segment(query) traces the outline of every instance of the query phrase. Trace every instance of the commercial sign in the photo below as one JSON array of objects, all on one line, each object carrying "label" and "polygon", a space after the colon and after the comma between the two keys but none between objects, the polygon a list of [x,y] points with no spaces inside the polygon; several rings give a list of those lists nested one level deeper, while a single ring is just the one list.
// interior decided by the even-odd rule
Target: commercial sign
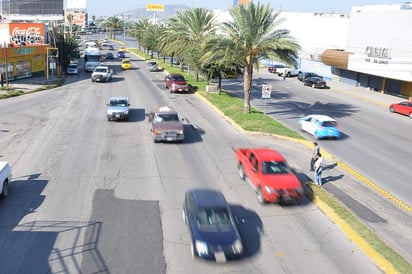
[{"label": "commercial sign", "polygon": [[234,1],[233,5],[236,6],[249,4],[251,1],[252,0],[234,0]]},{"label": "commercial sign", "polygon": [[40,45],[44,45],[44,25],[40,23],[10,23],[9,25],[10,45],[14,47],[27,46]]},{"label": "commercial sign", "polygon": [[146,10],[149,11],[162,11],[163,13],[164,9],[164,4],[147,4],[146,6]]}]

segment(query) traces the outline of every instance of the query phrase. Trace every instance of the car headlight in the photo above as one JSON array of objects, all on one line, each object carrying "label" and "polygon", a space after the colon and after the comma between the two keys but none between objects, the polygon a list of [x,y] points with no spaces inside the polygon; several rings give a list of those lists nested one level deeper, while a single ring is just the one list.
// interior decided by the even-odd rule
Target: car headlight
[{"label": "car headlight", "polygon": [[243,249],[243,246],[240,240],[238,239],[237,239],[232,246],[233,250],[235,254],[239,254],[242,253]]},{"label": "car headlight", "polygon": [[268,186],[266,186],[264,187],[266,191],[268,194],[277,192],[275,189]]},{"label": "car headlight", "polygon": [[199,254],[199,255],[204,254],[208,254],[208,247],[206,243],[201,241],[198,241],[198,239],[195,243],[196,249]]},{"label": "car headlight", "polygon": [[183,130],[180,130],[179,129],[178,134],[182,135],[183,134]]}]

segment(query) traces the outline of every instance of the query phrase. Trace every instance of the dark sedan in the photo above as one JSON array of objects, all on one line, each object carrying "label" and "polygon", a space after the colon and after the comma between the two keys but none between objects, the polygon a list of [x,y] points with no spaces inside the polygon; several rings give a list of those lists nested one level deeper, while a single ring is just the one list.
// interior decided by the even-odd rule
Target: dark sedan
[{"label": "dark sedan", "polygon": [[390,112],[395,113],[393,112],[409,116],[409,118],[411,118],[412,120],[412,102],[410,101],[403,101],[403,102],[391,104],[389,108]]},{"label": "dark sedan", "polygon": [[303,81],[306,79],[310,77],[321,77],[321,76],[313,72],[303,72],[305,73],[300,73],[297,78],[298,80]]},{"label": "dark sedan", "polygon": [[315,77],[310,77],[306,79],[303,82],[305,87],[306,86],[310,86],[314,88],[325,88],[327,87],[326,83],[327,82],[322,79],[324,78],[317,76],[313,76]]},{"label": "dark sedan", "polygon": [[194,189],[186,192],[183,209],[183,219],[188,226],[191,234],[191,252],[193,257],[201,257],[207,259],[215,260],[218,262],[226,262],[228,258],[235,258],[241,255],[243,251],[243,245],[233,216],[226,200],[221,192],[209,189]]},{"label": "dark sedan", "polygon": [[114,59],[114,57],[113,53],[109,52],[108,51],[105,55],[105,59]]},{"label": "dark sedan", "polygon": [[125,53],[126,52],[120,51],[118,53],[118,58],[126,58]]}]

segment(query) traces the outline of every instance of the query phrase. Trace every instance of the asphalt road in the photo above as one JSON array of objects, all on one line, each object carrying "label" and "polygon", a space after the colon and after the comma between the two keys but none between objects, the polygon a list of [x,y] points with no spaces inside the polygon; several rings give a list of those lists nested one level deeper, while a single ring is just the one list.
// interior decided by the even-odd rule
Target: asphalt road
[{"label": "asphalt road", "polygon": [[[410,174],[409,170],[412,152],[411,144],[412,140],[412,124],[408,117],[389,113],[388,107],[361,100],[357,97],[345,95],[333,89],[315,89],[305,86],[295,78],[289,78],[285,81],[263,69],[254,74],[254,88],[252,92],[252,104],[292,129],[300,130],[298,120],[306,114],[324,114],[334,117],[338,122],[342,135],[341,140],[320,140],[319,144],[337,158],[343,161],[350,166],[391,194],[412,208],[412,186],[410,182]],[[242,81],[238,80],[224,81],[223,88],[243,98]],[[261,88],[262,84],[272,85],[272,98],[265,101],[261,97]],[[301,134],[312,141],[313,137],[306,133]],[[394,102],[402,101],[402,98],[394,98]]]},{"label": "asphalt road", "polygon": [[[2,159],[10,161],[13,171],[13,182],[10,187],[10,197],[0,202],[0,258],[7,258],[0,263],[0,273],[274,273],[382,273],[368,257],[350,240],[307,198],[300,206],[282,207],[275,205],[262,206],[256,201],[255,194],[237,175],[234,151],[237,147],[264,146],[276,148],[287,157],[305,182],[310,181],[306,169],[310,151],[302,145],[266,136],[245,134],[235,128],[194,94],[170,94],[164,89],[162,73],[147,73],[143,62],[132,58],[134,69],[121,72],[118,60],[107,63],[113,66],[115,74],[111,83],[92,83],[84,73],[69,78],[64,86],[55,89],[0,101],[0,148]],[[224,193],[241,222],[239,226],[247,251],[244,258],[223,265],[191,258],[189,234],[182,219],[182,203],[185,190],[194,187],[210,187],[219,189]],[[185,122],[186,141],[182,144],[152,143],[147,115],[151,109],[166,104],[175,107]],[[128,122],[108,122],[105,116],[105,109],[109,96],[128,95],[131,105],[131,114]]]}]

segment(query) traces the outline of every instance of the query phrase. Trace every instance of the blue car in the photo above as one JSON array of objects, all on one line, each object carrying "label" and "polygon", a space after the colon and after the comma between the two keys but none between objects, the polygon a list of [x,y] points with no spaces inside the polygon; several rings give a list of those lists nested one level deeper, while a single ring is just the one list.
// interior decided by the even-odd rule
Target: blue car
[{"label": "blue car", "polygon": [[123,51],[119,51],[118,54],[118,58],[126,58],[125,53]]},{"label": "blue car", "polygon": [[338,128],[336,120],[326,115],[307,115],[300,119],[299,122],[301,126],[302,131],[305,131],[314,136],[315,139],[328,138],[333,138],[337,139],[340,138],[340,132]]},{"label": "blue car", "polygon": [[191,249],[192,257],[199,257],[212,260],[219,262],[226,262],[228,258],[235,258],[240,256],[243,252],[243,246],[240,235],[236,226],[235,220],[227,203],[225,198],[221,192],[209,189],[193,189],[186,192],[184,201],[183,212],[183,218],[190,231],[191,237]]}]

